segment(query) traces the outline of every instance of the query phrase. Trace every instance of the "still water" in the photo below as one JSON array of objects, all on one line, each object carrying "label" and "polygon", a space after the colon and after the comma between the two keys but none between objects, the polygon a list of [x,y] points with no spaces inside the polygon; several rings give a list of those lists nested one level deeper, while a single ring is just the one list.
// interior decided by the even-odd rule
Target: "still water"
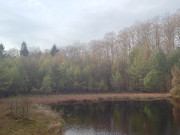
[{"label": "still water", "polygon": [[106,102],[86,104],[69,105],[57,106],[54,109],[64,114],[63,116],[65,123],[65,129],[64,134],[67,135],[180,135],[180,107],[175,107],[175,105],[167,101],[117,101],[115,102]]}]

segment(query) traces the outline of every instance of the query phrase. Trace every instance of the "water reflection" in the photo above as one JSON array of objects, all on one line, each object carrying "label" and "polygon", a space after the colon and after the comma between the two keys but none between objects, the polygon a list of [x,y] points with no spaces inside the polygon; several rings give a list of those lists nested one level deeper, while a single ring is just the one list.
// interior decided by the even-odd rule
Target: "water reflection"
[{"label": "water reflection", "polygon": [[180,106],[179,108],[172,104],[167,101],[121,101],[117,102],[107,102],[99,103],[85,104],[71,105],[61,106],[55,107],[55,109],[64,113],[64,119],[66,124],[65,135],[111,135],[109,134],[116,135],[180,135]]},{"label": "water reflection", "polygon": [[175,99],[171,100],[171,102],[172,103],[174,107],[172,109],[174,121],[173,119],[173,126],[174,124],[173,129],[173,134],[177,134],[176,131],[177,133],[178,131],[178,135],[180,135],[180,99]]}]

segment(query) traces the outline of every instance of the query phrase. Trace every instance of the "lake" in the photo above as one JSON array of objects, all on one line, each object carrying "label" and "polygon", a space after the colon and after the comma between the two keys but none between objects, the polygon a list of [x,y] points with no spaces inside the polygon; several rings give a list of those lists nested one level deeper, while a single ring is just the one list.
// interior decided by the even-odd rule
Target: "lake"
[{"label": "lake", "polygon": [[176,107],[172,104],[165,100],[160,101],[118,101],[104,102],[85,104],[68,105],[64,105],[53,107],[55,110],[60,112],[63,116],[65,123],[64,135],[180,135],[180,108]]}]

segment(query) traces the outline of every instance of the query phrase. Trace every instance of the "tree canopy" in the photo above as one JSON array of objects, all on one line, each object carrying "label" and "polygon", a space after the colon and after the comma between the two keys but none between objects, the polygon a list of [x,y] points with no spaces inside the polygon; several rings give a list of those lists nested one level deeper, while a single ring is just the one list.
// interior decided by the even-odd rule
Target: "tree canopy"
[{"label": "tree canopy", "polygon": [[29,52],[27,47],[26,42],[23,41],[22,45],[21,46],[20,55],[25,56],[25,57],[29,56]]},{"label": "tree canopy", "polygon": [[53,56],[60,51],[58,50],[56,45],[54,44],[51,50],[50,54]]},{"label": "tree canopy", "polygon": [[0,47],[0,56],[1,58],[4,54],[5,52],[4,48],[5,49],[3,44],[1,42]]},{"label": "tree canopy", "polygon": [[[7,95],[18,93],[33,93],[68,92],[103,92],[107,91],[130,92],[158,92],[162,91],[167,92],[171,89],[175,89],[179,88],[178,66],[180,67],[180,40],[179,35],[180,31],[177,18],[180,17],[179,12],[168,16],[172,17],[173,19],[169,21],[167,15],[158,20],[151,20],[136,24],[131,27],[123,29],[117,34],[114,32],[109,32],[101,40],[94,40],[87,43],[76,42],[70,46],[57,48],[54,44],[51,49],[44,52],[37,48],[28,50],[26,42],[23,42],[21,46],[20,55],[18,49],[12,49],[5,51],[4,45],[0,44],[0,54],[5,56],[0,57],[0,93],[3,93]],[[171,28],[171,31],[166,30]],[[174,36],[171,35],[173,32]],[[168,20],[168,25],[166,25]]]}]

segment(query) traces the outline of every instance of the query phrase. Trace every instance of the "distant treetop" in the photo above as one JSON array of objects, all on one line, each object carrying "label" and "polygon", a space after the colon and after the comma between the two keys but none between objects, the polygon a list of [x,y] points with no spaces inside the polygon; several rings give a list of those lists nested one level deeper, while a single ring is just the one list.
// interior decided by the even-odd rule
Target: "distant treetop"
[{"label": "distant treetop", "polygon": [[55,43],[51,49],[50,54],[53,56],[60,51],[59,50],[58,48],[57,50],[57,45],[56,47]]},{"label": "distant treetop", "polygon": [[23,41],[23,42],[21,46],[20,54],[21,56],[25,56],[25,57],[29,56],[29,52],[27,48],[26,42]]},{"label": "distant treetop", "polygon": [[3,56],[5,51],[4,50],[4,46],[1,42],[0,47],[0,56]]}]

